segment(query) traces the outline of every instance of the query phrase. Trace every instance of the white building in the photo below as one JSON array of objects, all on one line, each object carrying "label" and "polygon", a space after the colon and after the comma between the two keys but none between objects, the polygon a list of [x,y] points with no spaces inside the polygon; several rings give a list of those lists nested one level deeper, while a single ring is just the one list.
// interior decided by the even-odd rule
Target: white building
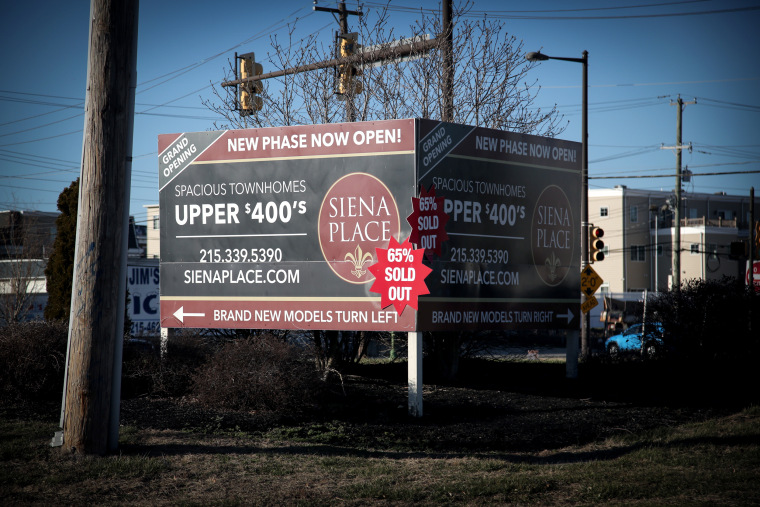
[{"label": "white building", "polygon": [[[605,257],[603,261],[594,263],[593,267],[604,280],[601,292],[634,292],[666,290],[672,285],[674,241],[675,233],[672,207],[673,193],[669,192],[629,189],[623,185],[610,189],[589,190],[589,222],[604,229]],[[707,279],[719,279],[725,276],[744,277],[746,268],[746,259],[736,259],[729,255],[731,242],[748,239],[750,223],[749,196],[727,195],[721,192],[716,194],[694,193],[682,193],[680,274],[682,282],[692,278]],[[755,197],[756,214],[760,215],[758,208],[759,199]]]}]

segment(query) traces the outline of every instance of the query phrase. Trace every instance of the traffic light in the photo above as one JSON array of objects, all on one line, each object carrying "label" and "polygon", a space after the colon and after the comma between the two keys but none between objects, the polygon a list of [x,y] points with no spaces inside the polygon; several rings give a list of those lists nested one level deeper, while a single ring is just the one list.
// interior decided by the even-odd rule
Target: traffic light
[{"label": "traffic light", "polygon": [[604,235],[603,229],[599,227],[594,227],[593,225],[589,227],[589,254],[590,262],[601,261],[606,257],[603,251],[604,247],[604,243],[601,239]]},{"label": "traffic light", "polygon": [[[352,64],[341,64],[338,68],[338,88],[337,93],[341,95],[345,95],[349,93],[358,94],[362,93],[363,89],[362,82],[354,78],[363,74],[360,67]],[[358,34],[355,32],[340,35],[339,51],[340,57],[345,58],[354,55],[361,46],[357,41]]]},{"label": "traffic light", "polygon": [[[241,116],[248,116],[255,111],[259,111],[263,106],[263,99],[259,94],[263,92],[263,85],[261,81],[254,81],[239,84],[239,110]],[[262,64],[255,62],[255,53],[240,54],[240,77],[243,79],[256,75],[261,75],[263,72]]]}]

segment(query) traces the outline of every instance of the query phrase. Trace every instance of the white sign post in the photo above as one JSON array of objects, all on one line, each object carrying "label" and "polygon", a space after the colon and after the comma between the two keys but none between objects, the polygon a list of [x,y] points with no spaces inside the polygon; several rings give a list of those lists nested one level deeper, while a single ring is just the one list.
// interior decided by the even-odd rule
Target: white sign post
[{"label": "white sign post", "polygon": [[423,396],[422,361],[423,357],[422,336],[422,332],[408,332],[408,414],[413,417],[422,417],[423,413]]}]

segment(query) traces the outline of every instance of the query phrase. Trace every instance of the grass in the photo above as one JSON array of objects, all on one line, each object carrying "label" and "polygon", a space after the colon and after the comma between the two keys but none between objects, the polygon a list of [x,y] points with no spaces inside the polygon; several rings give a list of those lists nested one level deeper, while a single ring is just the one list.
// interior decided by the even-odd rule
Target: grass
[{"label": "grass", "polygon": [[409,451],[405,444],[380,448],[345,445],[345,428],[338,423],[306,428],[296,433],[277,430],[264,434],[206,434],[121,428],[121,455],[98,458],[71,456],[48,446],[55,427],[51,424],[6,418],[0,421],[0,502],[4,504],[68,504],[243,505],[293,504],[316,505],[392,503],[434,505],[460,503],[530,504],[537,505],[566,504],[760,504],[760,407],[752,407],[733,414],[705,421],[616,436],[587,445],[532,453],[442,452],[433,449]]}]

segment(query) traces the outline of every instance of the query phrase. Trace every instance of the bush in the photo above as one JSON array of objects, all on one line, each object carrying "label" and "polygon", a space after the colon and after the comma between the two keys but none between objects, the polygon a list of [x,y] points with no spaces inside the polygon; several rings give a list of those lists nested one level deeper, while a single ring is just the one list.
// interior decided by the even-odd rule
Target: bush
[{"label": "bush", "polygon": [[760,334],[757,330],[760,325],[760,295],[740,280],[733,278],[724,278],[720,280],[707,280],[693,279],[683,284],[680,291],[661,292],[649,301],[652,312],[652,319],[661,322],[665,329],[665,344],[673,359],[696,365],[721,365],[733,368],[748,361],[757,361],[755,356],[760,350]]},{"label": "bush", "polygon": [[122,398],[127,398],[144,395],[161,396],[183,396],[191,391],[193,377],[201,366],[213,356],[215,348],[203,338],[194,333],[180,331],[168,341],[166,358],[162,360],[160,356],[160,341],[158,337],[125,338],[122,368]]},{"label": "bush", "polygon": [[249,410],[296,413],[310,405],[318,383],[316,369],[303,350],[270,335],[262,335],[228,343],[221,348],[208,363],[199,369],[193,379],[193,390],[199,402],[205,405],[238,410]]},{"label": "bush", "polygon": [[56,320],[51,321],[16,322],[0,329],[0,392],[3,398],[12,397],[23,399],[51,399],[62,395],[68,328],[67,322]]}]

